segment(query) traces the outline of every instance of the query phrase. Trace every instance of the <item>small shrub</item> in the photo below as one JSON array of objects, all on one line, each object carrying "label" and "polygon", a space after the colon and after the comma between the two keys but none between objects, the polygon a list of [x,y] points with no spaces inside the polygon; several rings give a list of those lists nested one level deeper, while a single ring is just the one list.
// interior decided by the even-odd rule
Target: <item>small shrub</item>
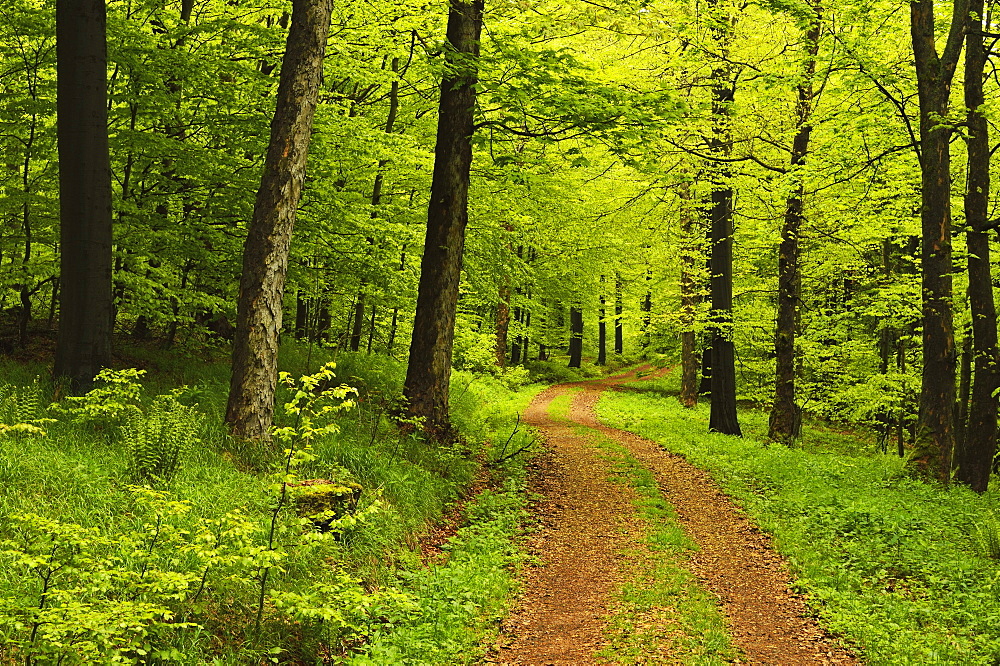
[{"label": "small shrub", "polygon": [[173,394],[157,397],[147,411],[131,410],[124,412],[121,431],[129,451],[128,471],[134,482],[154,486],[170,483],[179,469],[184,451],[197,442],[198,414],[194,408],[181,404]]}]

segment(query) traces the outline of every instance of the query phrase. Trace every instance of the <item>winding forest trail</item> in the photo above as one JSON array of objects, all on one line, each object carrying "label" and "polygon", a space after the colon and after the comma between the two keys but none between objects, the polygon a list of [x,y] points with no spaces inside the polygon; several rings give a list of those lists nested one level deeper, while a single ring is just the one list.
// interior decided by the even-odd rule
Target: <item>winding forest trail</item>
[{"label": "winding forest trail", "polygon": [[[791,578],[785,561],[772,549],[770,540],[722,493],[706,473],[649,440],[600,424],[593,411],[602,391],[639,379],[636,370],[605,379],[557,385],[539,394],[525,413],[525,422],[540,431],[549,452],[539,460],[534,489],[545,497],[537,506],[541,527],[530,548],[541,564],[527,568],[524,595],[516,612],[506,621],[500,643],[489,662],[512,665],[600,664],[609,662],[594,655],[608,644],[603,632],[617,590],[627,581],[648,527],[634,508],[635,491],[624,483],[610,480],[612,463],[598,451],[593,430],[625,447],[655,478],[662,495],[673,505],[684,532],[698,545],[685,564],[702,586],[718,599],[731,640],[742,655],[732,663],[786,666],[859,663],[851,654],[836,646],[810,616],[803,599],[790,591]],[[574,389],[568,420],[549,415],[550,402]],[[656,651],[637,663],[687,663],[684,655]],[[677,630],[663,626],[664,635]]]}]

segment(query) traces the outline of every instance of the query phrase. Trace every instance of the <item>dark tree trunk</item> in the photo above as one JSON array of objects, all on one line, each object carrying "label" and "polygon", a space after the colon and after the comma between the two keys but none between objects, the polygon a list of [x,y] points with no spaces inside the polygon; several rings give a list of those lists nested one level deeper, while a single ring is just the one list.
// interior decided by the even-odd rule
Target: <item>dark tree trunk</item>
[{"label": "dark tree trunk", "polygon": [[68,379],[71,392],[87,391],[96,373],[111,363],[112,307],[112,234],[111,179],[107,117],[106,0],[56,0],[57,60],[57,112],[60,196],[61,298],[59,328],[53,374]]},{"label": "dark tree trunk", "polygon": [[684,181],[679,189],[681,235],[685,246],[681,258],[680,292],[681,296],[681,380],[680,403],[688,409],[697,406],[698,396],[698,361],[696,351],[696,335],[694,328],[699,300],[694,273],[696,264],[697,248],[693,246],[695,223],[691,208],[690,184]]},{"label": "dark tree trunk", "polygon": [[[712,337],[711,378],[711,402],[709,431],[738,436],[742,435],[737,416],[735,358],[733,335],[733,191],[729,179],[729,173],[723,162],[716,165],[709,212],[711,241],[710,271],[711,279],[711,311],[710,316]],[[727,66],[719,65],[713,73],[712,96],[713,133],[709,141],[711,152],[721,158],[727,158],[731,151],[731,141],[729,125],[729,112],[735,93]],[[719,28],[717,32],[720,43],[727,44],[729,37],[728,29]]]},{"label": "dark tree trunk", "polygon": [[969,414],[969,404],[972,380],[973,350],[973,343],[971,331],[966,331],[959,360],[959,385],[955,416],[956,421],[955,426],[955,467],[960,469],[961,456],[965,440],[966,430]]},{"label": "dark tree trunk", "polygon": [[914,459],[926,465],[930,473],[944,483],[949,482],[954,444],[955,374],[956,356],[953,333],[950,192],[951,184],[949,143],[953,128],[941,119],[948,117],[950,88],[961,50],[969,5],[968,0],[956,0],[946,45],[940,58],[937,51],[933,0],[918,0],[910,4],[912,42],[914,51],[920,114],[921,217],[922,239],[921,263],[922,275],[923,362],[918,429],[919,455]]},{"label": "dark tree trunk", "polygon": [[468,194],[472,156],[473,117],[476,103],[479,45],[482,22],[483,0],[451,0],[448,23],[446,57],[448,67],[441,83],[437,137],[427,227],[410,352],[404,388],[410,414],[425,419],[424,427],[428,432],[442,440],[454,437],[449,415],[449,391],[455,320],[468,214]]},{"label": "dark tree trunk", "polygon": [[606,365],[607,339],[606,314],[606,299],[603,290],[604,276],[602,275],[600,279],[602,286],[602,291],[599,297],[598,345],[598,354],[596,364],[601,366]]},{"label": "dark tree trunk", "polygon": [[965,69],[965,104],[967,108],[968,142],[968,180],[965,201],[969,281],[968,294],[972,314],[973,352],[975,372],[965,438],[956,453],[957,479],[977,492],[986,491],[997,446],[997,390],[1000,386],[1000,355],[997,342],[997,315],[994,300],[990,255],[990,244],[987,231],[989,213],[990,157],[987,120],[981,110],[983,103],[983,75],[987,60],[987,51],[984,44],[982,15],[984,11],[983,0],[972,0],[968,7],[969,25]]},{"label": "dark tree trunk", "polygon": [[269,437],[273,418],[277,371],[278,338],[282,322],[282,304],[292,231],[305,177],[309,140],[322,76],[323,62],[329,29],[332,0],[293,0],[293,11],[280,75],[275,114],[272,121],[269,146],[244,249],[230,391],[225,419],[233,435],[241,439],[264,439]]},{"label": "dark tree trunk", "polygon": [[349,350],[357,353],[360,349],[366,304],[364,291],[359,290],[354,306],[354,311],[349,342]]},{"label": "dark tree trunk", "polygon": [[[522,350],[521,345],[521,336],[515,336],[511,346],[510,364],[514,366],[518,365],[521,361]],[[513,311],[513,322],[519,326],[522,324],[522,309],[519,307],[515,307]]]},{"label": "dark tree trunk", "polygon": [[614,349],[616,354],[623,355],[623,309],[622,282],[620,276],[616,274],[615,279],[615,332]]},{"label": "dark tree trunk", "polygon": [[810,117],[812,109],[813,85],[816,58],[819,48],[821,18],[819,4],[815,3],[812,8],[815,13],[805,34],[805,61],[800,82],[797,86],[796,121],[797,131],[793,140],[790,171],[798,177],[793,192],[787,199],[778,260],[778,301],[775,338],[776,372],[774,401],[769,421],[768,438],[789,447],[799,434],[800,408],[796,402],[795,378],[796,370],[795,340],[798,327],[801,286],[799,233],[803,218],[803,202],[804,186],[799,170],[805,163],[808,155],[811,130]]},{"label": "dark tree trunk", "polygon": [[582,364],[583,319],[582,308],[574,306],[570,307],[570,328],[569,351],[569,358],[568,367],[575,368],[580,368]]}]

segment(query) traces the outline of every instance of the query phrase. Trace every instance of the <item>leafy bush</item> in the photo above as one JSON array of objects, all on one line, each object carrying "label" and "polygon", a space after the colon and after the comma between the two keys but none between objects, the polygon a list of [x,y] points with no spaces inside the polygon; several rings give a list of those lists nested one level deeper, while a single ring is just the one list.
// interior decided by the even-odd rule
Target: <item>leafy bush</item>
[{"label": "leafy bush", "polygon": [[181,404],[173,393],[156,398],[147,410],[128,410],[123,413],[121,430],[124,440],[129,448],[128,471],[134,482],[154,486],[170,483],[179,469],[183,452],[198,442],[199,416],[195,408]]}]

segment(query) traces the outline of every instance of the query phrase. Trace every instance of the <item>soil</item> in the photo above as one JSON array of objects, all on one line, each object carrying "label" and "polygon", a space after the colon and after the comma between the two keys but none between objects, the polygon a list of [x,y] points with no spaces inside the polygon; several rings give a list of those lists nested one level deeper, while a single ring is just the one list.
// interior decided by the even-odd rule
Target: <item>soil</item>
[{"label": "soil", "polygon": [[[528,567],[523,578],[525,592],[514,614],[506,621],[489,662],[512,665],[607,664],[593,655],[605,645],[603,630],[615,590],[627,579],[646,531],[633,506],[633,489],[609,480],[610,463],[602,457],[588,437],[577,433],[579,426],[587,426],[624,445],[636,459],[653,473],[665,498],[673,504],[683,529],[698,546],[688,565],[702,586],[717,597],[733,643],[742,654],[737,663],[782,666],[859,664],[858,660],[842,647],[817,624],[802,598],[790,590],[792,579],[786,562],[774,551],[770,540],[715,484],[706,473],[647,439],[599,424],[593,409],[602,391],[636,380],[636,372],[650,374],[647,368],[601,380],[560,385],[540,393],[526,412],[524,421],[539,431],[546,443],[547,453],[535,461],[534,490],[543,496],[535,508],[541,526],[529,546],[539,565]],[[569,422],[548,416],[549,402],[572,388],[582,389],[572,397]],[[683,655],[649,655],[646,663],[685,663]]]}]

